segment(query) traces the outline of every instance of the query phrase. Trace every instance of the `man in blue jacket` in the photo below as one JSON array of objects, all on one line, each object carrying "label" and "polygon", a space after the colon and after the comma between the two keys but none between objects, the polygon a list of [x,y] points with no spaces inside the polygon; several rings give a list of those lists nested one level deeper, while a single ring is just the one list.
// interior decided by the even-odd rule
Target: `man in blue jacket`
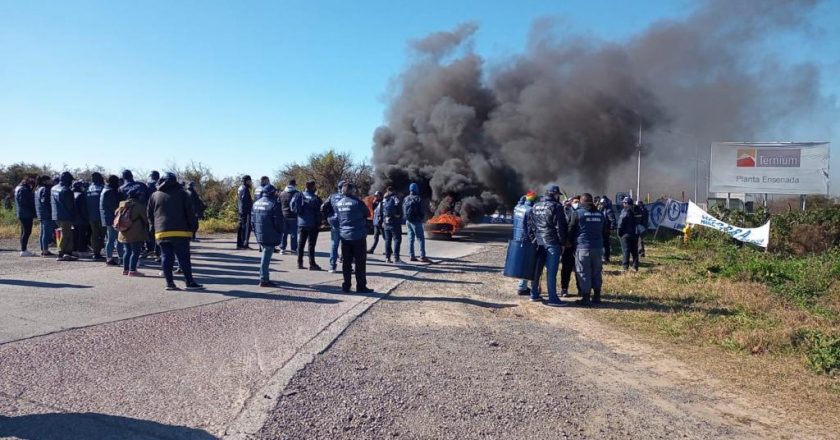
[{"label": "man in blue jacket", "polygon": [[342,264],[343,281],[342,292],[350,292],[353,267],[355,263],[356,290],[359,293],[369,293],[374,292],[366,285],[366,266],[367,248],[366,244],[368,207],[357,196],[355,186],[351,183],[345,183],[341,192],[341,197],[333,206],[337,214],[343,259]]},{"label": "man in blue jacket", "polygon": [[120,187],[121,196],[122,200],[127,199],[127,194],[132,188],[136,188],[138,187],[142,189],[142,198],[137,200],[145,205],[147,203],[149,191],[146,185],[141,182],[136,182],[131,171],[126,169],[122,173],[123,184]]},{"label": "man in blue jacket", "polygon": [[61,175],[59,179],[59,183],[51,188],[51,202],[52,216],[60,231],[60,238],[57,243],[59,248],[57,261],[75,261],[77,258],[72,255],[74,248],[72,227],[77,215],[73,193],[72,189],[73,177],[70,173],[65,171]]},{"label": "man in blue jacket", "polygon": [[104,240],[105,232],[101,217],[100,204],[101,194],[104,189],[104,179],[101,173],[95,171],[91,176],[91,183],[88,187],[86,193],[86,198],[87,218],[91,232],[90,239],[93,252],[93,259],[99,261],[105,260],[101,254],[104,247]]},{"label": "man in blue jacket", "polygon": [[106,264],[110,266],[120,266],[118,259],[113,257],[114,250],[116,247],[118,256],[123,254],[123,244],[118,241],[118,232],[113,225],[116,210],[122,200],[121,194],[119,191],[119,178],[115,175],[110,175],[104,188],[101,193],[99,202],[100,220],[105,227],[107,232],[107,237],[105,245],[105,250]]},{"label": "man in blue jacket", "polygon": [[298,269],[305,269],[303,262],[303,253],[308,243],[309,270],[316,271],[323,270],[315,263],[315,249],[321,223],[321,211],[322,201],[316,194],[316,182],[312,180],[306,182],[305,192],[297,192],[290,203],[290,209],[297,216],[297,220],[299,241],[297,251],[297,257]]},{"label": "man in blue jacket", "polygon": [[[398,264],[402,263],[400,256],[400,249],[402,237],[402,225],[403,211],[401,205],[401,201],[394,191],[389,185],[378,209],[383,231],[386,261],[389,263],[394,263]],[[392,254],[394,258],[392,262]]]},{"label": "man in blue jacket", "polygon": [[31,257],[36,255],[28,250],[28,242],[32,232],[33,224],[36,213],[35,196],[34,198],[33,190],[35,183],[35,175],[29,175],[14,189],[15,212],[21,224],[20,245],[20,257]]},{"label": "man in blue jacket", "polygon": [[237,243],[236,250],[247,249],[251,249],[249,245],[250,237],[250,220],[253,202],[251,192],[252,178],[248,175],[242,176],[242,183],[237,191],[237,211],[239,223],[237,233]]},{"label": "man in blue jacket", "polygon": [[557,185],[550,185],[546,188],[546,192],[539,202],[535,203],[528,215],[528,234],[532,241],[537,244],[537,263],[533,282],[531,288],[531,301],[541,301],[539,291],[540,279],[544,268],[546,270],[548,294],[547,306],[560,307],[567,305],[559,299],[557,292],[557,275],[563,248],[565,244],[568,226],[563,205],[559,203],[560,189]]},{"label": "man in blue jacket", "polygon": [[424,231],[423,226],[426,214],[426,207],[419,193],[419,186],[415,183],[411,183],[409,187],[409,194],[403,201],[404,216],[408,230],[410,260],[415,262],[419,260],[415,255],[415,249],[414,244],[416,239],[419,243],[420,256],[419,261],[429,264],[430,260],[426,256]]},{"label": "man in blue jacket", "polygon": [[[528,230],[528,226],[526,222],[527,216],[531,211],[533,204],[536,199],[536,193],[530,192],[522,197],[514,209],[513,214],[513,240],[521,242],[524,241],[529,241]],[[528,280],[523,279],[519,281],[518,290],[518,295],[529,295],[530,291],[528,284]]]},{"label": "man in blue jacket", "polygon": [[[584,193],[581,197],[579,208],[573,211],[570,229],[576,248],[575,258],[577,279],[581,297],[576,303],[587,306],[593,302],[599,305],[602,283],[603,233],[607,219],[597,208],[590,193]],[[594,299],[590,302],[590,294],[594,290]]]},{"label": "man in blue jacket", "polygon": [[257,241],[262,248],[259,287],[277,287],[274,283],[270,281],[269,268],[274,248],[280,244],[284,228],[285,220],[282,212],[282,208],[276,197],[276,188],[270,184],[262,186],[260,193],[261,197],[253,204],[252,216],[253,230]]},{"label": "man in blue jacket", "polygon": [[298,244],[298,234],[297,215],[291,211],[291,201],[298,192],[295,179],[291,179],[283,192],[278,197],[283,213],[285,220],[285,225],[280,245],[281,253],[287,255],[287,248],[290,244],[290,254],[297,254]]},{"label": "man in blue jacket", "polygon": [[636,228],[637,222],[635,215],[634,202],[630,197],[625,197],[622,202],[623,208],[618,220],[618,233],[620,240],[622,251],[622,267],[624,271],[628,270],[631,255],[634,272],[638,272],[639,258],[638,235]]},{"label": "man in blue jacket", "polygon": [[611,253],[611,239],[612,233],[617,227],[617,223],[612,201],[605,195],[601,197],[600,201],[597,205],[598,210],[604,215],[605,220],[603,235],[603,250],[602,261],[605,263],[610,263]]},{"label": "man in blue jacket", "polygon": [[42,257],[54,256],[49,250],[49,246],[53,238],[55,227],[55,223],[52,218],[51,199],[51,195],[50,190],[52,186],[52,180],[49,176],[43,175],[38,178],[38,187],[35,193],[35,208],[37,217],[40,223],[40,232],[39,241]]},{"label": "man in blue jacket", "polygon": [[341,180],[338,184],[337,191],[329,196],[327,200],[323,204],[321,208],[322,216],[327,219],[331,232],[331,244],[329,262],[329,273],[336,273],[337,264],[339,257],[340,236],[337,212],[334,205],[342,198],[341,190],[345,182]]}]

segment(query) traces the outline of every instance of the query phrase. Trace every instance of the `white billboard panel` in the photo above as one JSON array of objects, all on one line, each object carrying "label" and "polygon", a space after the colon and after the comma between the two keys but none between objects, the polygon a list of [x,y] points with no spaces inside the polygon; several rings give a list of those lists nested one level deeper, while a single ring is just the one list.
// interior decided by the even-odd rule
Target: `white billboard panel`
[{"label": "white billboard panel", "polygon": [[805,194],[828,194],[829,186],[829,142],[806,142],[802,143],[790,142],[758,143],[736,142],[721,142],[711,144],[709,192],[732,193]]}]

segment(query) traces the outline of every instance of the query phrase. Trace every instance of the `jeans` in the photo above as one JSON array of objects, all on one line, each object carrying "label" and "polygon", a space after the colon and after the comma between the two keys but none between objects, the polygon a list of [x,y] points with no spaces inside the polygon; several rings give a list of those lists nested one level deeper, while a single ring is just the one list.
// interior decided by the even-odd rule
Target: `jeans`
[{"label": "jeans", "polygon": [[576,262],[576,270],[580,294],[584,300],[589,300],[591,290],[594,290],[595,299],[599,301],[602,284],[602,249],[577,249],[575,256]]},{"label": "jeans", "polygon": [[49,245],[53,237],[56,226],[55,222],[52,220],[45,219],[40,222],[39,244],[42,252],[49,252]]},{"label": "jeans", "polygon": [[98,256],[101,255],[104,245],[105,234],[104,227],[98,222],[90,222],[91,238],[91,245],[94,255]]},{"label": "jeans", "polygon": [[342,286],[344,290],[349,290],[351,285],[351,277],[353,270],[353,265],[355,265],[356,291],[367,289],[366,280],[366,262],[367,254],[366,239],[356,240],[345,240],[341,239],[341,245],[343,258],[342,267],[342,272],[344,281]]},{"label": "jeans", "polygon": [[572,274],[575,272],[575,247],[568,247],[563,249],[563,252],[561,260],[561,289],[567,291],[568,291]]},{"label": "jeans", "polygon": [[538,246],[537,252],[536,269],[533,282],[531,288],[531,299],[537,299],[540,297],[539,293],[540,279],[544,268],[546,269],[548,297],[548,301],[552,303],[560,302],[557,292],[557,274],[561,258],[562,250],[562,246]]},{"label": "jeans", "polygon": [[407,222],[408,229],[409,247],[409,255],[411,258],[415,258],[414,243],[416,238],[419,242],[420,258],[426,258],[424,229],[422,222]]},{"label": "jeans", "polygon": [[268,282],[270,278],[269,275],[269,268],[270,264],[274,251],[274,246],[269,246],[267,247],[263,247],[260,265],[260,282]]},{"label": "jeans", "polygon": [[522,291],[525,290],[530,290],[528,286],[528,280],[522,279],[521,279],[518,286],[518,290]]},{"label": "jeans", "polygon": [[340,237],[339,226],[335,226],[331,228],[331,244],[329,261],[330,269],[336,269],[337,265],[338,257],[339,246],[341,241]]},{"label": "jeans", "polygon": [[123,244],[124,252],[122,257],[123,259],[123,267],[124,271],[136,271],[137,269],[139,259],[142,249],[144,242],[140,241],[135,242],[125,243]]},{"label": "jeans", "polygon": [[622,252],[622,265],[624,270],[628,269],[631,257],[634,270],[638,271],[639,263],[639,257],[638,236],[628,234],[620,237]]},{"label": "jeans", "polygon": [[239,214],[239,221],[237,233],[237,247],[246,247],[249,245],[251,229],[251,214]]},{"label": "jeans", "polygon": [[59,256],[62,256],[66,254],[72,254],[73,250],[74,250],[73,239],[72,223],[67,221],[58,221],[58,228],[60,231],[60,240],[58,240]]},{"label": "jeans", "polygon": [[303,260],[304,249],[308,248],[309,263],[311,267],[315,265],[315,249],[319,232],[318,228],[298,228],[298,234],[300,238],[297,249],[297,256],[298,266],[302,266]]},{"label": "jeans", "polygon": [[34,219],[30,218],[28,219],[20,219],[21,226],[20,245],[21,251],[27,251],[28,246],[28,242],[32,232],[33,224]]},{"label": "jeans", "polygon": [[124,245],[117,240],[118,236],[118,232],[113,226],[109,225],[107,228],[107,238],[105,246],[105,254],[106,258],[112,258],[115,247],[117,251],[118,257],[124,253]]},{"label": "jeans", "polygon": [[400,226],[383,229],[384,237],[384,242],[386,259],[391,259],[392,254],[396,260],[400,258],[400,249],[402,237],[402,232]]},{"label": "jeans", "polygon": [[298,246],[298,225],[297,218],[285,218],[284,221],[284,228],[283,232],[281,236],[281,242],[280,246],[281,250],[285,251],[290,237],[291,240],[291,246],[290,250],[293,252],[297,252]]},{"label": "jeans", "polygon": [[373,253],[378,244],[380,236],[382,234],[384,239],[384,232],[382,227],[378,226],[374,226],[374,232],[373,243],[370,247],[368,252]]},{"label": "jeans", "polygon": [[174,285],[173,270],[175,258],[177,258],[180,268],[183,272],[186,283],[188,286],[195,283],[192,274],[190,256],[190,240],[187,238],[169,238],[164,241],[159,242],[162,255],[162,268],[167,285]]}]

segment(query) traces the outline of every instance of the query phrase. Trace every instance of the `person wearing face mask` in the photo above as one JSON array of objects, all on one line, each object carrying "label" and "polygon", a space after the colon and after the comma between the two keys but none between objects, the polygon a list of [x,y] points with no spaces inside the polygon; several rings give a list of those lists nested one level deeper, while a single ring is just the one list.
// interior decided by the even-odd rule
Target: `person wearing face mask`
[{"label": "person wearing face mask", "polygon": [[559,202],[560,188],[556,185],[548,185],[545,194],[538,203],[534,204],[528,217],[528,232],[530,240],[537,244],[537,257],[535,273],[532,284],[530,300],[534,302],[542,301],[539,292],[540,280],[543,270],[546,270],[548,293],[547,306],[560,307],[567,305],[558,298],[556,278],[567,233],[567,221],[563,207]]},{"label": "person wearing face mask", "polygon": [[[575,271],[575,259],[576,245],[571,234],[571,230],[569,228],[561,259],[561,297],[568,297],[571,278],[571,276]],[[564,211],[569,227],[571,227],[575,210],[580,207],[580,195],[573,196],[568,204],[564,206]],[[578,285],[578,291],[580,290]]]}]

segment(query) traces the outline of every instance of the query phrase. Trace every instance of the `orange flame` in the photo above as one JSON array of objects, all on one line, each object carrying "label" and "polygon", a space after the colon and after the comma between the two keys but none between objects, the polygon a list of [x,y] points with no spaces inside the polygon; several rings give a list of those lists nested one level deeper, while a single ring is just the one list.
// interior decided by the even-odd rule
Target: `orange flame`
[{"label": "orange flame", "polygon": [[439,225],[443,227],[432,228],[431,232],[436,233],[455,235],[463,226],[462,220],[457,216],[450,213],[446,213],[435,216],[428,220],[427,224],[432,225]]}]

